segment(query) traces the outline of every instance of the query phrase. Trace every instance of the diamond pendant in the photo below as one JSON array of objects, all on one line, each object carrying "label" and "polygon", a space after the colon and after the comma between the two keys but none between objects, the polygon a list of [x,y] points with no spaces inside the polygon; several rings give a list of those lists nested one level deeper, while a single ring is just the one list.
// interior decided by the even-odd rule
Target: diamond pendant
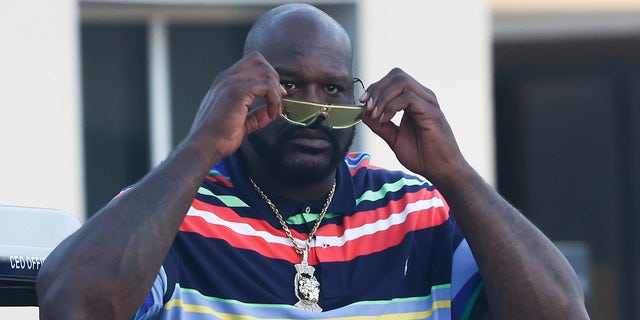
[{"label": "diamond pendant", "polygon": [[308,264],[308,248],[303,251],[303,255],[301,263],[295,265],[296,273],[294,280],[295,295],[299,300],[294,306],[303,310],[317,312],[321,312],[322,308],[316,303],[319,301],[320,289],[320,285],[314,275],[315,269],[314,267]]}]

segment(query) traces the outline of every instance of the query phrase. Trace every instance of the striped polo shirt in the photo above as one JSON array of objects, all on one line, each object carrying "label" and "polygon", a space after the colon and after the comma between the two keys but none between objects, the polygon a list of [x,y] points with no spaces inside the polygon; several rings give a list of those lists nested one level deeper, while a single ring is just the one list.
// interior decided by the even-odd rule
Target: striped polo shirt
[{"label": "striped polo shirt", "polygon": [[[315,276],[320,284],[320,313],[301,310],[293,306],[298,301],[294,292],[295,264],[300,263],[300,258],[282,229],[273,211],[253,188],[243,168],[240,155],[235,154],[215,165],[203,182],[182,224],[149,294],[134,319],[426,319],[480,319],[487,307],[481,279],[473,256],[440,193],[427,180],[398,171],[391,171],[371,166],[367,153],[350,153],[338,167],[336,193],[312,242],[308,263],[315,267]],[[296,202],[267,193],[282,214],[301,248],[326,200]]]}]

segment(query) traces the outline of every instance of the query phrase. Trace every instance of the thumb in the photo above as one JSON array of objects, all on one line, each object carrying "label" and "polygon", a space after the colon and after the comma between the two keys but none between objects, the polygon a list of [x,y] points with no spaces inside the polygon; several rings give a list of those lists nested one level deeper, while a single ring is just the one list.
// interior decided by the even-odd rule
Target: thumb
[{"label": "thumb", "polygon": [[388,121],[381,123],[374,119],[367,117],[363,117],[363,121],[372,131],[383,139],[392,149],[395,145],[399,130],[399,128],[394,122]]},{"label": "thumb", "polygon": [[248,134],[263,128],[273,121],[278,117],[280,113],[269,112],[269,108],[264,105],[250,112],[247,116],[244,124],[245,134]]}]

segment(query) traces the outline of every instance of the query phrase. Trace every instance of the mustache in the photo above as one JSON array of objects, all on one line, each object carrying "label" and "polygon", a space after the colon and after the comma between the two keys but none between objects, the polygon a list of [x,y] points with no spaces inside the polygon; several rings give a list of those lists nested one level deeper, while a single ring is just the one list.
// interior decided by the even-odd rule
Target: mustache
[{"label": "mustache", "polygon": [[324,125],[322,125],[323,117],[320,117],[308,126],[289,125],[285,126],[280,130],[279,135],[279,140],[287,139],[289,137],[294,136],[297,132],[305,130],[312,129],[322,132],[332,144],[337,143],[337,138],[335,135],[334,129],[332,129]]}]

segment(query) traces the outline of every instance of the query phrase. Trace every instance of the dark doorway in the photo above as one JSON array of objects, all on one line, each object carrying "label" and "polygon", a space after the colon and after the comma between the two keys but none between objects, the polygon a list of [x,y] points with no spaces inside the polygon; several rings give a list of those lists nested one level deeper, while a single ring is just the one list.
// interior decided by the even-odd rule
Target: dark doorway
[{"label": "dark doorway", "polygon": [[87,213],[91,216],[125,187],[132,184],[143,176],[149,169],[149,151],[147,85],[147,26],[140,24],[85,24],[81,25],[84,153]]},{"label": "dark doorway", "polygon": [[637,319],[640,314],[638,307],[640,280],[636,273],[640,268],[640,233],[636,232],[640,226],[640,93],[640,37],[499,43],[494,45],[498,185],[499,191],[518,207],[554,241],[578,241],[586,244],[591,252],[588,306],[592,319]]},{"label": "dark doorway", "polygon": [[235,25],[185,25],[170,25],[169,30],[169,38],[171,73],[171,96],[173,132],[173,142],[174,146],[180,143],[188,133],[201,101],[211,86],[216,75],[230,67],[242,57],[243,51],[244,39],[251,26],[245,24]]}]

